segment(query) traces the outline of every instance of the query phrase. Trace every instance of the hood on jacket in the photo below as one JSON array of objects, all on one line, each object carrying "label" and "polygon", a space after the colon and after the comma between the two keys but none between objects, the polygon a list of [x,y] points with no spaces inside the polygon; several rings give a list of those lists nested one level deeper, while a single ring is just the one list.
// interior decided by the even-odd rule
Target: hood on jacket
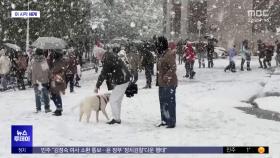
[{"label": "hood on jacket", "polygon": [[167,39],[163,36],[159,37],[158,38],[157,49],[159,54],[162,55],[165,53],[168,48],[168,43]]}]

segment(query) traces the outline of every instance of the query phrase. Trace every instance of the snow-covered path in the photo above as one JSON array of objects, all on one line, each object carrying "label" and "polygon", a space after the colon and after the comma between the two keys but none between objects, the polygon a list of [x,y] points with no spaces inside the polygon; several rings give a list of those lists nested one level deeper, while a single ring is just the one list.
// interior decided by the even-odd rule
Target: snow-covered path
[{"label": "snow-covered path", "polygon": [[[258,64],[256,59],[253,61],[252,66],[253,71],[249,72],[245,71],[236,73],[224,72],[223,69],[227,64],[227,60],[220,59],[215,61],[215,69],[200,69],[196,68],[197,75],[193,81],[183,78],[184,72],[184,66],[179,64],[177,73],[179,80],[179,85],[176,92],[177,108],[177,125],[175,129],[156,128],[154,125],[160,121],[158,93],[157,87],[147,90],[140,90],[138,94],[132,98],[125,98],[123,102],[122,111],[122,124],[112,126],[105,124],[106,118],[101,114],[99,123],[95,123],[95,116],[93,115],[89,124],[84,121],[82,123],[78,122],[78,118],[79,108],[75,108],[85,96],[94,95],[93,91],[97,76],[93,71],[88,71],[83,74],[82,88],[75,89],[75,93],[71,94],[67,93],[63,98],[64,106],[64,112],[62,117],[55,117],[50,114],[41,113],[35,114],[35,108],[34,93],[32,89],[25,91],[8,92],[0,93],[0,118],[1,122],[0,127],[0,157],[6,158],[15,157],[25,158],[30,157],[65,157],[69,158],[86,157],[198,157],[208,158],[211,157],[216,158],[222,157],[235,158],[244,157],[261,158],[265,157],[276,158],[280,158],[280,122],[276,121],[257,118],[256,116],[247,114],[243,111],[235,107],[251,107],[250,105],[242,102],[258,92],[262,89],[260,82],[266,83],[269,80],[267,71],[257,68]],[[163,146],[259,146],[270,146],[270,155],[167,155],[64,155],[10,155],[10,145],[11,125],[33,125],[33,146],[114,146],[118,145],[123,146],[154,146],[158,145]],[[273,98],[268,98],[258,99],[259,105],[274,103],[280,105],[280,100],[278,96]],[[146,84],[143,71],[140,75],[139,84],[140,89]],[[110,115],[110,107],[106,109]],[[105,83],[102,92],[106,89]],[[51,104],[52,109],[55,109],[53,104]],[[236,66],[239,66],[239,59]]]}]

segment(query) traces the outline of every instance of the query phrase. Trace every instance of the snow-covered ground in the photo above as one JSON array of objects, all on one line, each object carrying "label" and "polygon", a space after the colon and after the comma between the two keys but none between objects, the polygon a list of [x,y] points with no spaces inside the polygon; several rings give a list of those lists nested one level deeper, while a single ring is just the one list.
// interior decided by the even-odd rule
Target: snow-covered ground
[{"label": "snow-covered ground", "polygon": [[[156,157],[178,157],[183,158],[187,157],[216,158],[280,158],[280,122],[273,120],[263,118],[253,114],[247,114],[244,109],[250,109],[251,105],[242,102],[263,89],[260,83],[265,83],[270,80],[268,71],[262,69],[258,69],[258,60],[254,58],[252,65],[252,71],[248,72],[247,71],[234,73],[229,72],[225,73],[223,69],[228,64],[228,60],[221,59],[215,60],[215,69],[194,69],[198,73],[193,81],[183,78],[184,72],[184,65],[178,65],[178,69],[177,73],[179,80],[179,85],[176,92],[177,108],[177,125],[175,129],[158,128],[154,126],[160,121],[159,103],[158,96],[158,88],[154,86],[150,89],[146,90],[141,90],[134,98],[124,98],[122,109],[122,125],[107,125],[105,117],[101,114],[99,123],[96,123],[94,114],[90,123],[82,122],[78,122],[79,108],[76,108],[80,101],[87,96],[94,95],[93,91],[98,74],[93,71],[88,71],[83,73],[82,88],[76,88],[75,93],[70,94],[68,89],[67,94],[63,96],[64,110],[62,117],[56,117],[46,113],[34,114],[35,108],[34,93],[32,89],[25,91],[11,91],[0,93],[0,116],[1,120],[0,127],[0,158],[10,158],[14,157],[23,158],[43,158],[56,157],[63,158],[92,157],[147,157],[151,158]],[[11,125],[33,125],[33,146],[40,146],[151,146],[260,146],[270,146],[270,155],[10,155],[11,139]],[[258,98],[257,102],[261,108],[280,113],[280,97]],[[145,79],[143,71],[138,82],[140,88],[145,85]],[[107,90],[104,82],[102,89],[103,92]],[[237,65],[239,69],[240,61],[237,60]],[[51,109],[56,109],[52,102]],[[110,105],[107,110],[110,115]],[[269,107],[273,105],[274,109]]]}]

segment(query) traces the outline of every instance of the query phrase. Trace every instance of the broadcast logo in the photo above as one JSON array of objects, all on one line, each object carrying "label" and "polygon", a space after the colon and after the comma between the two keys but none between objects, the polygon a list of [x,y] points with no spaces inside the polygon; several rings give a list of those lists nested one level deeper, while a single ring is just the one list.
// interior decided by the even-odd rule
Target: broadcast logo
[{"label": "broadcast logo", "polygon": [[12,125],[11,128],[11,148],[13,154],[22,154],[26,153],[27,154],[31,154],[32,152],[33,140],[32,133],[32,129],[33,129],[31,125]]}]

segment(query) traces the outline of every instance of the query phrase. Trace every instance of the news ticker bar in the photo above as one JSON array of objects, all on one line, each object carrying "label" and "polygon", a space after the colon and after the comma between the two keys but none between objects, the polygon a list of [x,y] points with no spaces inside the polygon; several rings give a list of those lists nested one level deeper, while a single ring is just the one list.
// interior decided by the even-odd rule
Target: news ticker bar
[{"label": "news ticker bar", "polygon": [[265,146],[235,146],[213,147],[174,147],[152,146],[106,146],[98,147],[100,146],[88,147],[69,147],[71,146],[63,147],[55,147],[51,146],[43,147],[38,146],[36,147],[12,147],[12,153],[15,154],[269,154],[269,147]]}]

